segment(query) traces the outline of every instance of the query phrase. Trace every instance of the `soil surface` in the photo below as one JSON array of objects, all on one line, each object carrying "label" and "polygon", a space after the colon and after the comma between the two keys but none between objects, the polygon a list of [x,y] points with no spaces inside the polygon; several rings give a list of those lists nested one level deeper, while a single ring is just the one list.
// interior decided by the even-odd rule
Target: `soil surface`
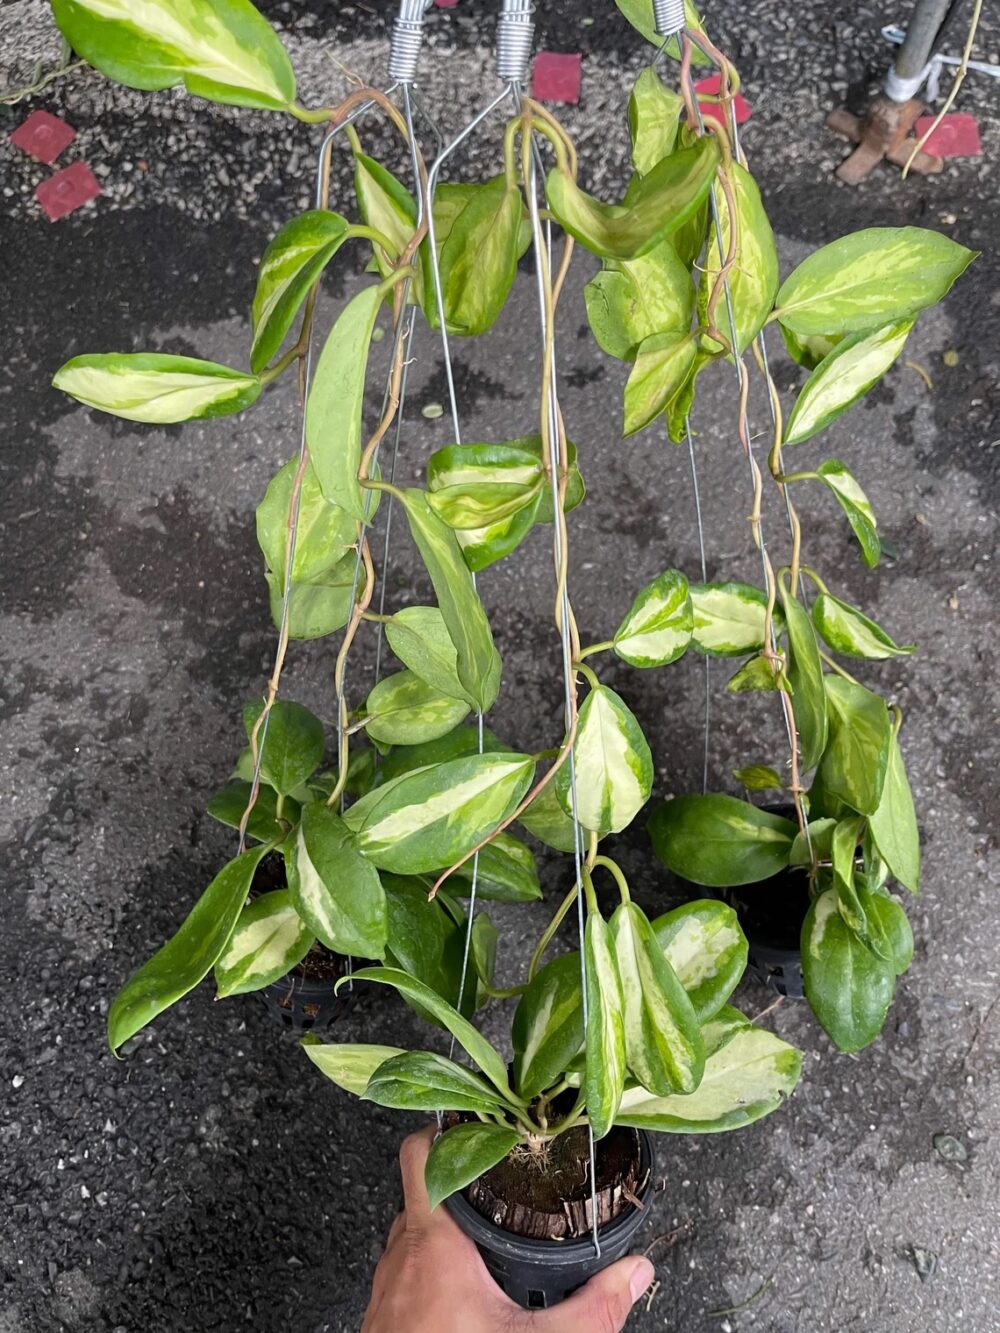
[{"label": "soil surface", "polygon": [[[274,645],[252,515],[268,480],[299,443],[294,387],[282,381],[241,417],[161,429],[110,420],[51,391],[53,371],[75,353],[150,348],[245,366],[257,262],[274,232],[309,201],[318,130],[272,115],[209,107],[180,91],[134,93],[80,71],[0,114],[0,246],[4,310],[0,442],[0,762],[6,875],[0,960],[8,1001],[0,1014],[0,1333],[356,1333],[398,1196],[398,1141],[422,1120],[356,1101],[324,1081],[252,996],[214,1004],[210,984],[199,988],[111,1059],[103,1036],[108,1003],[123,979],[175,929],[236,842],[204,813],[205,800],[227,780],[242,742],[241,708],[262,691]],[[1000,144],[996,80],[971,73],[955,108],[978,116],[985,152],[925,179],[882,167],[856,191],[831,176],[845,149],[823,126],[831,107],[864,104],[892,58],[880,27],[907,21],[913,5],[719,0],[708,7],[712,34],[734,55],[753,114],[742,135],[777,233],[783,276],[814,247],[858,226],[924,224],[984,253],[939,309],[920,318],[899,366],[819,442],[796,446],[804,468],[834,456],[854,470],[873,503],[890,557],[865,570],[833,498],[805,488],[806,557],[832,589],[919,650],[911,658],[857,667],[905,711],[902,739],[924,837],[923,895],[907,902],[917,947],[880,1041],[854,1058],[839,1057],[800,1004],[786,1002],[764,1020],[806,1052],[802,1085],[779,1113],[741,1133],[659,1140],[656,1194],[635,1240],[655,1261],[660,1287],[628,1323],[638,1333],[1000,1333],[995,1280],[1000,1230],[1000,889],[995,568],[997,550]],[[561,308],[558,351],[564,412],[590,493],[570,521],[570,582],[581,631],[591,643],[610,638],[640,585],[667,567],[699,570],[688,456],[651,430],[622,442],[619,400],[626,369],[600,355],[586,332],[582,290],[594,266],[578,254]],[[479,579],[505,661],[504,687],[488,725],[511,744],[538,751],[561,736],[558,644],[553,629],[549,529]],[[585,184],[610,199],[627,178],[624,96],[647,53],[608,0],[553,0],[540,8],[540,47],[584,53],[581,102],[563,115],[578,140]],[[533,283],[523,274],[490,340],[454,347],[465,439],[502,441],[536,429],[538,357]],[[696,442],[709,578],[759,578],[727,366],[699,380]],[[280,0],[262,5],[283,30],[307,104],[343,95],[346,66],[378,80],[385,70],[387,1]],[[689,655],[663,672],[598,662],[642,722],[657,762],[655,797],[701,790],[704,662]],[[423,101],[449,133],[492,93],[493,2],[431,10]],[[780,721],[768,698],[726,694],[727,665],[714,663],[709,757],[712,788],[739,794],[733,768],[783,762]],[[50,225],[32,195],[52,171],[17,151],[5,136],[36,106],[64,116],[78,132],[56,166],[88,160],[105,192],[93,204]],[[436,341],[418,332],[396,479],[416,483],[428,453],[448,443],[445,373]],[[45,0],[6,0],[0,7],[0,84],[19,86],[60,53]],[[447,1051],[447,1040],[378,986],[336,1028],[336,1038]],[[680,902],[685,890],[652,859],[641,816],[616,846],[638,902],[653,916]],[[296,644],[285,677],[288,695],[330,718],[331,648]],[[502,985],[515,984],[544,910],[494,904]],[[432,595],[401,526],[394,525],[388,608]],[[360,251],[341,252],[320,315],[361,284]],[[459,173],[497,171],[499,121],[474,138]],[[351,707],[363,703],[374,675],[374,634],[365,637],[349,681]],[[803,374],[769,344],[786,412]],[[977,57],[1000,59],[1000,19],[987,5]],[[364,147],[407,169],[390,137],[365,122]],[[333,207],[352,208],[346,154],[336,156]],[[748,979],[734,998],[752,1016],[774,997]],[[542,860],[549,906],[564,893],[565,863]],[[783,514],[769,511],[764,528],[778,562],[786,560]],[[502,1046],[507,1009],[492,1004],[482,1023]]]}]

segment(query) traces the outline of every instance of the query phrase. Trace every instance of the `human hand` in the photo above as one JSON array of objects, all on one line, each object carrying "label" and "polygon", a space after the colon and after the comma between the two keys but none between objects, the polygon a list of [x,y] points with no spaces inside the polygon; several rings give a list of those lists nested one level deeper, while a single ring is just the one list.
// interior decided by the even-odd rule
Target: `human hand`
[{"label": "human hand", "polygon": [[400,1148],[405,1207],[392,1224],[384,1254],[377,1265],[362,1333],[620,1333],[631,1309],[651,1283],[655,1271],[648,1259],[638,1256],[625,1257],[605,1269],[554,1309],[534,1312],[523,1310],[496,1285],[472,1240],[463,1233],[442,1205],[431,1212],[424,1182],[424,1168],[434,1135],[433,1127],[409,1136]]}]

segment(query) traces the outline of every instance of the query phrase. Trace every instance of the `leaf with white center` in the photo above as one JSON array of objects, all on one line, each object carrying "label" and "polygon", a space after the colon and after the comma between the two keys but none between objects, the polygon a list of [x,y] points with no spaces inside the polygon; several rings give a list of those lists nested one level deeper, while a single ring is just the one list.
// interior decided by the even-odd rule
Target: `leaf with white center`
[{"label": "leaf with white center", "polygon": [[62,34],[73,50],[107,77],[126,86],[155,92],[183,82],[190,93],[219,103],[285,111],[295,99],[295,79],[288,56],[273,28],[248,0],[53,0],[53,14]]},{"label": "leaf with white center", "polygon": [[402,995],[424,1007],[448,1030],[503,1096],[509,1099],[510,1091],[505,1062],[499,1054],[477,1029],[429,987],[399,969],[374,967],[362,969],[354,974],[356,981],[369,981],[392,986]]},{"label": "leaf with white center", "polygon": [[686,1133],[710,1133],[742,1128],[777,1109],[795,1088],[801,1072],[802,1054],[768,1030],[744,1024],[729,1034],[729,1039],[707,1059],[700,1086],[691,1094],[659,1098],[638,1087],[625,1092],[617,1118],[617,1124],[657,1132]]},{"label": "leaf with white center", "polygon": [[[357,540],[357,521],[324,496],[311,464],[307,461],[300,484],[298,521],[292,573],[293,582],[307,582],[330,571],[346,558]],[[269,568],[274,573],[278,588],[283,590],[287,559],[288,524],[295,476],[300,465],[297,456],[283,466],[270,481],[256,513],[257,540]]]},{"label": "leaf with white center", "polygon": [[733,909],[723,903],[705,899],[686,904],[654,920],[651,925],[658,944],[687,994],[699,1022],[704,1024],[721,1010],[742,978],[747,963],[748,945]]},{"label": "leaf with white center", "polygon": [[579,953],[574,952],[555,959],[539,970],[518,1002],[513,1021],[512,1032],[515,1086],[521,1096],[530,1100],[557,1083],[584,1045],[584,1033],[581,997],[581,974]]},{"label": "leaf with white center", "polygon": [[645,1088],[664,1096],[677,1092],[691,1093],[697,1086],[704,1070],[705,1054],[696,1014],[686,991],[674,971],[642,910],[632,902],[619,905],[609,924],[623,999],[624,1035],[628,1068]]},{"label": "leaf with white center", "polygon": [[625,386],[623,436],[630,436],[645,428],[663,412],[669,412],[687,383],[698,356],[698,345],[696,335],[686,332],[655,333],[643,341],[638,348],[633,369]]},{"label": "leaf with white center", "polygon": [[709,794],[701,796],[684,796],[668,800],[655,810],[647,825],[655,854],[673,872],[690,881],[712,887],[732,887],[767,879],[787,867],[797,827],[793,821],[724,794]]},{"label": "leaf with white center", "polygon": [[884,784],[880,801],[869,820],[871,834],[880,855],[897,881],[912,892],[917,893],[919,889],[921,858],[919,833],[913,799],[897,737],[893,736],[890,743]]},{"label": "leaf with white center", "polygon": [[809,821],[807,826],[809,835],[808,842],[801,831],[796,834],[790,856],[790,866],[810,866],[814,854],[818,860],[830,861],[832,854],[832,837],[838,821],[833,818],[821,817]]},{"label": "leaf with white center", "polygon": [[873,509],[864,492],[848,468],[840,460],[831,459],[823,462],[817,470],[818,479],[833,493],[845,514],[861,549],[863,560],[868,567],[873,568],[878,564],[881,552],[876,519]]},{"label": "leaf with white center", "polygon": [[827,427],[854,403],[866,394],[885,374],[901,353],[914,321],[907,319],[870,332],[852,334],[840,341],[812,373],[799,393],[786,427],[784,444],[789,445],[801,443]]},{"label": "leaf with white center", "polygon": [[[521,244],[523,201],[519,186],[509,184],[503,174],[483,183],[470,186],[466,204],[454,219],[440,253],[440,278],[448,330],[463,336],[481,335],[491,328],[503,307],[514,281]],[[435,293],[429,299],[431,321],[436,327],[438,307]]]},{"label": "leaf with white center", "polygon": [[380,958],[386,945],[387,915],[385,894],[374,866],[360,851],[358,840],[337,814],[323,803],[313,801],[304,807],[299,828],[290,852],[286,857],[289,888],[298,913],[317,937],[334,952],[366,958]]},{"label": "leaf with white center", "polygon": [[684,106],[682,97],[662,81],[653,66],[647,66],[641,71],[634,84],[629,98],[628,115],[632,161],[636,171],[645,175],[660,161],[674,151],[677,140],[680,116]]},{"label": "leaf with white center", "polygon": [[218,998],[259,990],[285,975],[306,956],[315,938],[297,913],[288,890],[277,890],[258,897],[244,909],[223,952],[214,965]]},{"label": "leaf with white center", "polygon": [[261,260],[252,307],[253,339],[250,360],[252,370],[257,374],[264,369],[280,349],[311,287],[348,237],[349,224],[346,218],[331,210],[311,210],[300,215],[284,226],[269,244]]},{"label": "leaf with white center", "polygon": [[793,702],[794,716],[803,769],[808,770],[816,765],[826,745],[828,730],[823,666],[812,622],[808,613],[794,595],[783,586],[781,590],[788,640],[788,655],[787,676]]},{"label": "leaf with white center", "polygon": [[146,963],[134,973],[116,995],[108,1012],[107,1029],[110,1048],[115,1052],[131,1037],[198,984],[209,972],[227,944],[243,908],[257,866],[270,847],[264,845],[247,851],[230,861],[211,882],[171,939]]},{"label": "leaf with white center", "polygon": [[344,820],[357,834],[361,850],[376,866],[403,874],[427,873],[451,865],[467,853],[514,810],[530,785],[535,763],[527,756],[503,752],[471,755],[413,771],[380,786],[345,811]]},{"label": "leaf with white center", "polygon": [[584,292],[588,319],[596,340],[603,350],[619,359],[634,361],[640,346],[649,336],[668,332],[685,333],[689,330],[694,298],[694,289],[690,274],[669,240],[664,240],[644,255],[628,261],[605,261],[605,266],[587,285]]},{"label": "leaf with white center", "polygon": [[906,319],[940,300],[977,255],[937,232],[914,227],[890,228],[869,228],[846,235],[810,255],[783,283],[776,297],[776,315],[783,325],[798,335],[849,333],[881,328],[890,323]]},{"label": "leaf with white center", "polygon": [[328,1078],[338,1086],[359,1097],[363,1094],[373,1073],[387,1060],[403,1053],[402,1048],[378,1045],[342,1043],[321,1043],[317,1041],[302,1041],[302,1048],[315,1066]]},{"label": "leaf with white center", "polygon": [[844,335],[797,335],[780,323],[779,327],[787,350],[792,359],[809,370],[814,370],[833,349]]},{"label": "leaf with white center", "polygon": [[[689,589],[693,610],[692,642],[697,650],[715,656],[738,656],[761,649],[764,642],[767,596],[758,588],[738,582],[691,584]],[[781,628],[781,618],[776,608],[774,615],[774,628],[777,633]]]},{"label": "leaf with white center", "polygon": [[632,665],[643,668],[667,665],[682,655],[690,642],[693,625],[693,610],[686,577],[677,570],[666,570],[644,587],[636,596],[629,611],[617,629],[613,641],[615,654]]},{"label": "leaf with white center", "polygon": [[[618,695],[604,685],[591,689],[581,708],[573,751],[575,764],[577,817],[583,827],[599,834],[621,831],[628,825],[649,798],[654,775],[651,753],[637,720]],[[564,811],[572,817],[571,769],[568,762],[562,765],[555,778],[556,792]]]},{"label": "leaf with white center", "polygon": [[[394,253],[388,254],[379,246],[373,247],[377,270],[385,278],[392,272],[393,262],[411,240],[416,226],[416,204],[412,195],[388,169],[354,147],[355,164],[354,183],[359,212],[365,224],[379,232],[394,244]],[[418,271],[414,277],[414,297],[420,297],[422,274]]]},{"label": "leaf with white center", "polygon": [[845,656],[871,660],[879,660],[912,653],[916,645],[898,646],[881,626],[866,616],[858,609],[827,593],[821,593],[813,600],[812,617],[817,629],[831,649]]},{"label": "leaf with white center", "polygon": [[779,669],[776,675],[770,660],[762,655],[754,656],[744,663],[727,682],[726,688],[728,692],[736,693],[749,692],[775,692],[783,690],[791,695],[792,691],[785,668],[785,652],[779,648],[776,653]]},{"label": "leaf with white center", "polygon": [[370,738],[387,744],[413,745],[436,739],[448,733],[468,715],[470,707],[466,701],[441,693],[412,672],[406,670],[383,677],[370,693],[366,702],[365,728]]},{"label": "leaf with white center", "polygon": [[522,1139],[517,1131],[496,1124],[466,1123],[450,1127],[434,1141],[429,1152],[425,1168],[425,1181],[430,1209],[434,1209],[445,1199],[478,1179],[505,1158]]},{"label": "leaf with white center", "polygon": [[820,1024],[841,1051],[847,1053],[859,1051],[871,1043],[881,1030],[894,993],[896,980],[894,966],[873,954],[851,930],[841,915],[836,891],[831,889],[821,894],[810,906],[802,928],[801,947],[803,979],[807,999]]},{"label": "leaf with white center", "polygon": [[587,1113],[595,1138],[600,1139],[614,1126],[624,1087],[626,1062],[623,994],[610,929],[598,913],[590,912],[587,919],[584,942],[584,953],[589,1003],[585,1039],[586,1058],[583,1085]]},{"label": "leaf with white center", "polygon": [[[257,744],[262,750],[261,777],[280,794],[291,795],[309,779],[322,762],[325,750],[325,735],[322,722],[305,707],[294,702],[276,699],[268,714],[265,733],[263,723],[257,732]],[[264,707],[263,701],[254,701],[243,708],[244,727],[249,742]]]},{"label": "leaf with white center", "polygon": [[65,363],[54,375],[52,385],[88,406],[131,421],[155,424],[169,424],[228,415],[241,411],[256,400],[262,388],[259,378],[213,362],[160,353],[82,354]]},{"label": "leaf with white center", "polygon": [[825,792],[838,798],[858,813],[870,815],[877,810],[882,796],[892,736],[889,714],[882,699],[857,683],[832,675],[824,677],[829,713],[829,741],[816,774]]},{"label": "leaf with white center", "polygon": [[[772,309],[779,282],[778,259],[774,236],[755,181],[748,171],[737,163],[733,163],[729,175],[737,216],[737,259],[727,278],[739,353],[746,349],[760,330]],[[710,233],[708,249],[698,295],[698,318],[701,325],[707,322],[709,295],[729,252],[731,228],[727,196],[720,190],[717,195],[717,205],[722,237],[721,254],[714,225]],[[718,302],[715,317],[719,330],[728,341],[731,337],[727,302],[725,298]],[[705,335],[705,344],[711,351],[721,350],[719,344]]]},{"label": "leaf with white center", "polygon": [[502,1104],[495,1090],[479,1075],[438,1054],[412,1051],[392,1057],[374,1071],[361,1098],[385,1107],[408,1110],[469,1112],[486,1114],[499,1112]]}]

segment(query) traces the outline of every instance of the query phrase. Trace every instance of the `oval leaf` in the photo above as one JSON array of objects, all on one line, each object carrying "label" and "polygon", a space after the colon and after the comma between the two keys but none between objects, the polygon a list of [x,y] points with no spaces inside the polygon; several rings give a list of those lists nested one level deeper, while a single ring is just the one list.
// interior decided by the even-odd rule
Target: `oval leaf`
[{"label": "oval leaf", "polygon": [[811,904],[803,925],[801,944],[803,978],[807,999],[820,1024],[842,1052],[856,1052],[870,1044],[881,1031],[895,988],[895,971],[893,965],[876,956],[860,941],[841,916],[836,891],[828,889]]},{"label": "oval leaf", "polygon": [[653,66],[647,66],[641,71],[634,84],[629,98],[628,115],[633,167],[641,175],[646,174],[664,158],[674,151],[677,140],[680,116],[684,108],[683,98],[662,81]]},{"label": "oval leaf", "polygon": [[370,693],[366,702],[365,730],[372,739],[388,744],[412,745],[436,739],[448,733],[467,716],[470,710],[467,702],[439,692],[412,672],[405,670],[383,678]]},{"label": "oval leaf", "polygon": [[170,424],[196,419],[231,415],[254,403],[262,389],[258,378],[216,363],[180,356],[156,353],[110,354],[79,355],[64,364],[53,378],[53,385],[86,405],[130,421],[157,424]]},{"label": "oval leaf", "polygon": [[[315,575],[307,581],[293,581],[288,609],[288,636],[294,640],[310,640],[326,636],[343,627],[350,618],[354,600],[360,593],[355,552],[351,552],[330,569]],[[275,627],[281,626],[284,600],[282,575],[275,571],[267,571],[265,575],[269,593],[269,609]]]},{"label": "oval leaf", "polygon": [[[576,784],[576,817],[583,827],[601,834],[621,831],[629,824],[648,799],[652,789],[654,771],[651,753],[637,720],[619,696],[607,687],[597,686],[590,691],[581,708],[573,749]],[[556,792],[565,812],[572,818],[571,768],[568,762],[562,765],[555,778]]]},{"label": "oval leaf", "polygon": [[[763,591],[750,585],[736,582],[691,584],[689,589],[693,611],[692,642],[698,650],[714,656],[737,656],[756,651],[763,647],[767,598]],[[775,630],[782,628],[777,609],[774,615]]]},{"label": "oval leaf", "polygon": [[438,1054],[427,1052],[404,1052],[389,1059],[374,1071],[362,1097],[379,1105],[396,1109],[432,1111],[463,1111],[487,1114],[501,1110],[501,1103],[494,1089],[479,1075]]},{"label": "oval leaf", "polygon": [[347,1091],[359,1097],[363,1094],[372,1075],[379,1066],[389,1059],[403,1053],[402,1048],[389,1046],[345,1043],[340,1042],[327,1044],[318,1042],[303,1041],[302,1048],[315,1066],[333,1082]]},{"label": "oval leaf", "polygon": [[629,611],[616,631],[613,642],[615,654],[635,667],[645,668],[667,665],[681,656],[690,642],[693,629],[693,609],[686,577],[677,570],[667,570],[655,578],[638,593]]},{"label": "oval leaf", "polygon": [[303,960],[315,939],[298,914],[287,890],[277,890],[258,897],[244,909],[224,950],[214,966],[218,998],[259,990],[283,976]]},{"label": "oval leaf", "polygon": [[[261,842],[281,842],[290,826],[298,821],[300,805],[289,798],[285,799],[283,814],[284,823],[279,823],[277,816],[277,793],[265,783],[261,783],[246,829],[247,836]],[[236,780],[229,783],[209,800],[205,810],[211,817],[232,828],[239,828],[250,797],[251,785],[249,781]]]},{"label": "oval leaf", "polygon": [[690,273],[668,239],[658,244],[646,254],[629,261],[606,261],[606,267],[587,284],[584,294],[589,323],[598,343],[608,354],[624,360],[634,361],[642,342],[656,333],[688,333],[694,301],[694,290]]},{"label": "oval leaf", "polygon": [[786,428],[784,444],[788,445],[800,443],[824,429],[873,387],[885,374],[901,353],[914,321],[909,318],[870,332],[851,335],[840,341],[811,374],[798,396]]},{"label": "oval leaf", "polygon": [[587,1113],[595,1138],[600,1139],[610,1131],[615,1122],[624,1087],[626,1060],[623,996],[610,929],[598,913],[590,912],[585,928],[584,953],[589,1003],[585,1039],[586,1056],[583,1087]]},{"label": "oval leaf", "polygon": [[523,202],[519,188],[508,184],[503,175],[481,185],[471,186],[465,205],[452,224],[440,253],[440,277],[448,331],[466,336],[482,334],[491,328],[504,305],[516,274],[520,243]]},{"label": "oval leaf", "polygon": [[817,771],[817,778],[824,793],[840,799],[856,812],[871,815],[877,810],[883,791],[892,732],[889,715],[883,700],[857,683],[828,674],[824,679],[829,711],[829,741]]},{"label": "oval leaf", "polygon": [[[754,179],[744,167],[734,162],[729,173],[737,214],[737,262],[728,275],[729,294],[735,327],[738,352],[742,353],[754,339],[771,312],[779,283],[778,257],[773,232]],[[717,208],[722,239],[721,254],[716,229],[712,226],[698,298],[699,323],[707,321],[708,301],[713,285],[729,252],[731,227],[728,200],[721,188],[717,193]],[[720,332],[729,340],[732,336],[727,303],[724,297],[716,306],[716,320]],[[706,338],[706,345],[711,350],[720,350],[716,341]]]},{"label": "oval leaf", "polygon": [[539,970],[518,1002],[513,1021],[512,1032],[515,1086],[522,1097],[530,1100],[557,1083],[584,1046],[584,1034],[581,995],[581,973],[579,952],[574,952],[555,959]]},{"label": "oval leaf", "polygon": [[724,794],[701,795],[669,799],[654,812],[647,826],[656,855],[670,869],[687,880],[712,887],[732,887],[766,879],[787,867],[797,827],[793,821]]},{"label": "oval leaf", "polygon": [[813,622],[827,644],[835,651],[846,656],[871,660],[877,660],[913,653],[914,645],[898,646],[880,626],[856,608],[827,593],[821,593],[814,600],[812,608]]},{"label": "oval leaf", "polygon": [[[307,459],[300,486],[298,520],[292,574],[293,582],[307,582],[329,572],[345,559],[357,541],[357,523],[351,516],[324,496],[311,464]],[[269,568],[273,572],[279,588],[283,588],[286,569],[289,515],[295,478],[300,464],[297,457],[289,461],[272,479],[256,512],[257,540]]]},{"label": "oval leaf", "polygon": [[313,802],[304,806],[301,822],[290,853],[286,858],[289,888],[298,913],[317,937],[335,952],[367,958],[380,958],[385,948],[387,935],[387,912],[385,894],[374,866],[360,853],[358,841],[339,816],[324,804]]},{"label": "oval leaf", "polygon": [[726,904],[709,900],[699,900],[682,906],[654,920],[651,925],[658,944],[688,995],[699,1023],[705,1023],[716,1015],[726,1003],[742,977],[747,964],[748,945],[735,912]]},{"label": "oval leaf", "polygon": [[625,386],[623,435],[629,436],[643,429],[664,411],[669,413],[687,383],[698,356],[697,338],[691,332],[653,334],[639,345],[633,369]]},{"label": "oval leaf", "polygon": [[[325,736],[322,722],[305,707],[293,702],[276,699],[268,715],[266,733],[258,732],[258,745],[263,733],[263,758],[261,764],[261,778],[278,792],[289,796],[306,782],[322,763],[325,751]],[[264,706],[262,700],[244,706],[243,719],[248,741]]]},{"label": "oval leaf", "polygon": [[453,1126],[440,1135],[431,1146],[425,1168],[425,1181],[430,1209],[436,1208],[440,1202],[468,1185],[502,1161],[522,1139],[517,1131],[494,1124],[467,1123]]}]

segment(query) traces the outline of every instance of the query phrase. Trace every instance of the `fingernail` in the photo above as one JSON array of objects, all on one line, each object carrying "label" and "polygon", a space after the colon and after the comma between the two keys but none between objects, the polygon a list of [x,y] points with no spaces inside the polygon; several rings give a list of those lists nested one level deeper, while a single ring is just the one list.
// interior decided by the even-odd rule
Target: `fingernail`
[{"label": "fingernail", "polygon": [[646,1258],[641,1258],[636,1265],[631,1276],[629,1286],[631,1300],[634,1305],[645,1292],[653,1281],[655,1273],[653,1264]]}]

